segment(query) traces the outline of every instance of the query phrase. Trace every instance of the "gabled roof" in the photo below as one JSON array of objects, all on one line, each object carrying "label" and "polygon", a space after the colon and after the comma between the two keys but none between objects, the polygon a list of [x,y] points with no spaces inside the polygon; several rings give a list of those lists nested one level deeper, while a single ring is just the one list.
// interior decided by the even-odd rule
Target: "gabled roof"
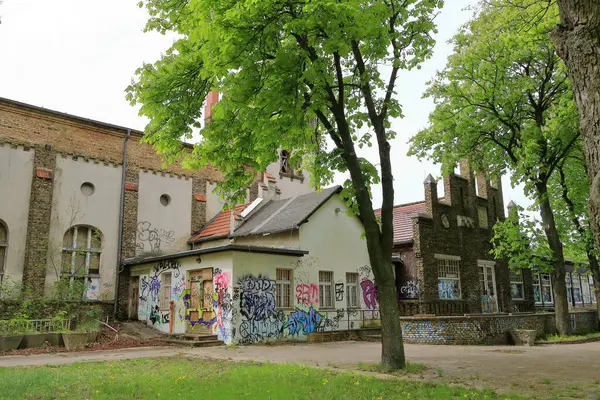
[{"label": "gabled roof", "polygon": [[[341,192],[341,186],[335,186],[319,192],[313,192],[299,195],[288,199],[272,200],[267,202],[247,217],[235,230],[231,236],[229,232],[229,226],[230,220],[229,211],[222,211],[200,231],[189,240],[190,243],[222,237],[234,237],[269,234],[292,230],[303,224],[323,204],[335,194]],[[250,203],[236,206],[235,211],[238,216]]]},{"label": "gabled roof", "polygon": [[[198,232],[191,237],[187,242],[193,243],[204,239],[224,237],[228,236],[230,232],[230,215],[231,209],[226,210],[222,210],[214,217]],[[249,206],[251,203],[240,204],[234,207],[234,218],[240,218],[239,216],[245,208]]]},{"label": "gabled roof", "polygon": [[[393,208],[393,222],[394,238],[393,240],[394,244],[405,243],[411,242],[413,239],[413,231],[412,218],[420,214],[426,214],[426,206],[425,202],[419,202],[403,205],[398,205]],[[377,210],[376,214],[381,216],[381,210]]]}]

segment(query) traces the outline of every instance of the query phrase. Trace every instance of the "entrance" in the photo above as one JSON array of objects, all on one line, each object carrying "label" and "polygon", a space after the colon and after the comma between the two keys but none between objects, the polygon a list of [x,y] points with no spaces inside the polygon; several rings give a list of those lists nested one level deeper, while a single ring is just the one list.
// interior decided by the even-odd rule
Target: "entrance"
[{"label": "entrance", "polygon": [[206,268],[204,269],[190,272],[187,287],[189,287],[189,299],[184,296],[184,300],[186,307],[186,332],[200,334],[211,334],[213,324],[216,320],[216,315],[213,309],[213,293],[214,291],[212,277],[212,268]]},{"label": "entrance", "polygon": [[140,297],[139,290],[139,283],[140,279],[137,275],[131,278],[131,285],[132,289],[130,294],[129,305],[129,316],[128,314],[129,319],[138,319],[139,295]]},{"label": "entrance", "polygon": [[495,276],[495,264],[494,262],[478,260],[481,303],[482,313],[498,313],[498,303]]}]

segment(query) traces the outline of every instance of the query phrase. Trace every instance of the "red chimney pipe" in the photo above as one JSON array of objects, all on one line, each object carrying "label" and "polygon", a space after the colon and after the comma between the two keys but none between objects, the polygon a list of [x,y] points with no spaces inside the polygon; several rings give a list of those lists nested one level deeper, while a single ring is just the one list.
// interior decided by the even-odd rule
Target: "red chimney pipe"
[{"label": "red chimney pipe", "polygon": [[214,105],[219,102],[219,93],[214,91],[212,91],[207,94],[206,101],[204,109],[204,117],[205,123],[210,122],[212,118],[213,110]]}]

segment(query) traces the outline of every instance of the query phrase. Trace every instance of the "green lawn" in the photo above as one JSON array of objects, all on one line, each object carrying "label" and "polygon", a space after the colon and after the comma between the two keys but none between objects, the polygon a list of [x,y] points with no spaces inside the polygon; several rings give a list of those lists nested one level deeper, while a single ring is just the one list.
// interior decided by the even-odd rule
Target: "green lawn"
[{"label": "green lawn", "polygon": [[293,365],[247,363],[170,357],[97,363],[82,363],[65,366],[52,366],[9,368],[0,368],[0,380],[2,387],[0,398],[5,399],[133,399],[287,399],[449,399],[453,398],[476,399],[511,398],[498,396],[492,391],[481,391],[414,381],[391,379],[384,380],[358,374],[346,373],[342,374],[316,368]]},{"label": "green lawn", "polygon": [[600,332],[594,332],[582,335],[567,335],[563,336],[558,334],[546,335],[540,337],[539,340],[543,341],[560,342],[564,342],[581,340],[590,339],[600,339]]}]

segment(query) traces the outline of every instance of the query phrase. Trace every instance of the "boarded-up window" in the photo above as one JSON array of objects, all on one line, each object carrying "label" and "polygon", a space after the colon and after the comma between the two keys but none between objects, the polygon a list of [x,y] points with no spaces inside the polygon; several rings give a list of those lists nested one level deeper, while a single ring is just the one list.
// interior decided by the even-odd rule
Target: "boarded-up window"
[{"label": "boarded-up window", "polygon": [[478,213],[479,227],[482,228],[487,228],[489,227],[488,218],[488,211],[486,207],[478,207]]},{"label": "boarded-up window", "polygon": [[160,305],[160,309],[165,310],[169,309],[171,297],[172,277],[171,273],[163,273],[161,279],[161,283],[160,292],[161,290],[159,301]]},{"label": "boarded-up window", "polygon": [[319,271],[319,303],[321,308],[333,308],[333,292],[334,288],[333,281],[333,271]]},{"label": "boarded-up window", "polygon": [[455,300],[461,298],[460,273],[460,260],[452,258],[437,258],[438,270],[438,294],[440,299],[447,300]]}]

